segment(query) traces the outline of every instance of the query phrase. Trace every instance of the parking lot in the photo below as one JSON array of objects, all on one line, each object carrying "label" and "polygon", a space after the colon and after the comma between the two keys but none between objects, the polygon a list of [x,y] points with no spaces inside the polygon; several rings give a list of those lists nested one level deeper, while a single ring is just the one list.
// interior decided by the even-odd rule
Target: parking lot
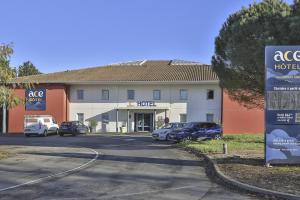
[{"label": "parking lot", "polygon": [[0,161],[0,199],[7,199],[166,199],[193,199],[214,200],[219,199],[226,200],[257,199],[248,195],[229,190],[212,182],[206,175],[204,161],[176,148],[172,144],[164,142],[153,142],[149,136],[93,136],[62,137],[56,136],[42,137],[6,136],[0,136],[1,149],[7,149],[13,153],[12,157]]}]

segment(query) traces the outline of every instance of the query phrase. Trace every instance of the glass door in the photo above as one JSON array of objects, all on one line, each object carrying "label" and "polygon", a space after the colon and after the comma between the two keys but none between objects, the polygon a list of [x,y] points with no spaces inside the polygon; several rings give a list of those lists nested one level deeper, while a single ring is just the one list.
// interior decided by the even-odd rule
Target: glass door
[{"label": "glass door", "polygon": [[151,113],[135,113],[135,131],[140,132],[151,132],[153,129],[153,114]]},{"label": "glass door", "polygon": [[142,113],[138,113],[137,116],[136,125],[137,123],[137,131],[140,132],[144,131],[144,117]]}]

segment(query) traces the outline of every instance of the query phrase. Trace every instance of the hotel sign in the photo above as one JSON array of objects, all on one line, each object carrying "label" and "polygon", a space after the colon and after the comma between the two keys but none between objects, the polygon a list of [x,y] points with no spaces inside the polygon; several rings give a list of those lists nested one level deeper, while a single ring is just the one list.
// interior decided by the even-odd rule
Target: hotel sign
[{"label": "hotel sign", "polygon": [[154,101],[137,101],[137,106],[140,107],[156,107],[156,105]]},{"label": "hotel sign", "polygon": [[27,89],[25,93],[25,110],[29,111],[34,110],[46,110],[46,89],[42,88],[37,88],[39,89]]},{"label": "hotel sign", "polygon": [[275,164],[285,163],[290,164],[300,164],[300,86],[300,46],[267,46],[265,50],[266,71],[265,76],[265,155],[266,163]]}]

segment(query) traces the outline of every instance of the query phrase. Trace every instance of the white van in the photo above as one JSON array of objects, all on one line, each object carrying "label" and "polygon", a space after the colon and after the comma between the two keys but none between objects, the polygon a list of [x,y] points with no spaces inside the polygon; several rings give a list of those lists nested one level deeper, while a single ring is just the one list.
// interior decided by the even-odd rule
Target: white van
[{"label": "white van", "polygon": [[46,136],[50,133],[58,134],[58,131],[59,127],[55,119],[50,115],[25,115],[24,120],[24,135],[26,136],[35,135]]}]

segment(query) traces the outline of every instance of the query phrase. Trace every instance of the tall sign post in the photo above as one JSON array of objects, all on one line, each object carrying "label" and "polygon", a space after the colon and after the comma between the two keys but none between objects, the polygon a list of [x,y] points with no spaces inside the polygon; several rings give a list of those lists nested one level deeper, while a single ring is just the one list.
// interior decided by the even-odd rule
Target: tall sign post
[{"label": "tall sign post", "polygon": [[267,46],[265,50],[265,63],[266,67],[265,78],[265,160],[266,164],[300,164],[300,46]]}]

